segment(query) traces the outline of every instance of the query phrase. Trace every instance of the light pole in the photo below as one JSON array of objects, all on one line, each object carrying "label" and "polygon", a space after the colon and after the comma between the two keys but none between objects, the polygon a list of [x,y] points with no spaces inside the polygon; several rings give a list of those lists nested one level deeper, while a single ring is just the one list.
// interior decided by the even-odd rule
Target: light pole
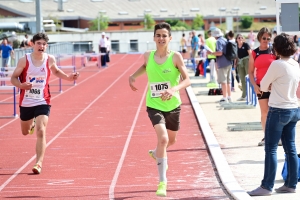
[{"label": "light pole", "polygon": [[225,12],[226,10],[226,8],[225,7],[221,7],[220,9],[219,7],[220,15],[220,26],[222,23],[222,12]]},{"label": "light pole", "polygon": [[182,7],[182,12],[183,24],[185,22],[184,15],[184,9]]},{"label": "light pole", "polygon": [[147,22],[146,15],[146,11],[144,11],[144,28],[146,31],[147,27]]},{"label": "light pole", "polygon": [[236,13],[236,17],[237,29],[237,34],[239,32],[239,28],[238,17],[238,11],[240,10],[239,7],[234,7],[232,10]]}]

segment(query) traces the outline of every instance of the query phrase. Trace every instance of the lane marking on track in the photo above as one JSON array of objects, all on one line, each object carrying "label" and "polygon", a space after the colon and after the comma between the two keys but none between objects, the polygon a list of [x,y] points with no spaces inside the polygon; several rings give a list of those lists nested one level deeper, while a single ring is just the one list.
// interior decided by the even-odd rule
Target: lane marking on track
[{"label": "lane marking on track", "polygon": [[[141,56],[132,64],[121,74],[109,85],[106,89],[85,108],[72,120],[56,135],[47,143],[46,147],[47,147],[52,143],[69,127],[84,113],[100,98],[116,83],[117,83],[118,80],[126,74],[126,72],[134,66],[140,58]],[[34,155],[22,166],[11,176],[0,186],[0,192],[21,172],[34,160],[36,156]],[[86,80],[88,80],[87,78]]]},{"label": "lane marking on track", "polygon": [[[99,71],[96,73],[90,76],[90,77],[83,80],[78,83],[77,86],[81,84],[82,83],[86,82],[86,81],[102,72],[108,69],[109,68],[104,68],[103,70]],[[51,98],[51,101],[57,97],[58,97],[63,94],[72,89],[76,87],[71,87],[67,89],[62,93],[59,93],[59,94]],[[1,129],[10,124],[20,118],[16,118],[12,120],[1,126],[0,125],[0,129]],[[121,60],[129,54],[125,54],[124,56],[119,59]],[[115,65],[115,67],[117,63],[113,63],[115,64],[111,64],[110,67]]]},{"label": "lane marking on track", "polygon": [[116,170],[111,184],[109,190],[109,199],[112,200],[114,199],[114,191],[117,181],[119,175],[121,170],[121,168],[125,159],[125,158],[128,148],[132,135],[133,132],[139,115],[141,108],[143,104],[144,99],[147,91],[148,85],[146,85],[142,98],[139,105],[132,124],[125,144],[123,150],[122,154],[120,159]]}]

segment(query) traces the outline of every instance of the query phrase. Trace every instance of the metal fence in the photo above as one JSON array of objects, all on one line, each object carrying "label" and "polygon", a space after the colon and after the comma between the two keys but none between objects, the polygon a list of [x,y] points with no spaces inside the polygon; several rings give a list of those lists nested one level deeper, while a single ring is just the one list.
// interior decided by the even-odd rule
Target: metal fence
[{"label": "metal fence", "polygon": [[[87,41],[83,42],[71,42],[57,43],[49,44],[47,50],[48,53],[53,55],[62,54],[66,54],[77,53],[79,54],[93,51],[98,52],[98,44],[95,44],[91,41]],[[111,53],[142,53],[148,50],[152,50],[156,49],[156,45],[154,41],[140,42],[137,40],[131,40],[127,42],[123,42],[118,40],[111,40]],[[15,67],[17,63],[17,61],[27,53],[31,53],[33,48],[23,48],[21,49],[14,49],[14,55],[15,59],[11,59],[10,66]],[[180,42],[169,42],[169,50],[180,51]]]},{"label": "metal fence", "polygon": [[[74,51],[73,43],[67,42],[69,43],[61,43],[49,44],[47,50],[48,53],[53,55],[65,53],[73,53]],[[11,59],[10,62],[9,61],[11,67],[15,67],[17,65],[17,61],[27,53],[31,53],[32,52],[32,48],[23,48],[19,49],[14,49],[14,59]]]}]

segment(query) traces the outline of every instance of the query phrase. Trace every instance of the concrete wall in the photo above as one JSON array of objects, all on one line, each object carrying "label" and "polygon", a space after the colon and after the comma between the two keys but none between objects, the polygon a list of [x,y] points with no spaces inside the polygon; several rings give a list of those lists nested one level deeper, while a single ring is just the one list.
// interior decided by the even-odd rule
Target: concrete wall
[{"label": "concrete wall", "polygon": [[[119,41],[119,53],[123,53],[132,52],[132,50],[130,47],[130,40],[137,40],[138,52],[144,52],[147,50],[155,49],[156,47],[153,41],[153,31],[140,32],[126,31],[120,32],[106,32],[106,36],[108,36],[111,41]],[[93,46],[93,51],[98,52],[98,47],[99,41],[101,37],[101,32],[90,32],[86,33],[60,33],[48,34],[49,38],[49,43],[64,42],[80,42],[84,43],[91,42]],[[169,49],[178,51],[180,48],[179,46],[183,31],[171,31],[172,39],[169,45]],[[22,35],[18,35],[18,39],[21,41],[25,37]],[[189,31],[184,31],[187,40]],[[195,34],[201,34],[205,35],[203,31],[199,31]],[[31,39],[33,35],[29,35],[29,39]]]}]

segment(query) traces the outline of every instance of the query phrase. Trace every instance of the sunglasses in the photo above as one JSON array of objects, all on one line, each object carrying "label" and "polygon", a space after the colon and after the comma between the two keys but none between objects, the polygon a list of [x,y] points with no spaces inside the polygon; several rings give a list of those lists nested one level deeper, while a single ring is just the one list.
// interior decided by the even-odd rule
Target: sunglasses
[{"label": "sunglasses", "polygon": [[266,40],[270,41],[272,39],[270,37],[266,38],[267,37],[262,37],[262,40]]}]

